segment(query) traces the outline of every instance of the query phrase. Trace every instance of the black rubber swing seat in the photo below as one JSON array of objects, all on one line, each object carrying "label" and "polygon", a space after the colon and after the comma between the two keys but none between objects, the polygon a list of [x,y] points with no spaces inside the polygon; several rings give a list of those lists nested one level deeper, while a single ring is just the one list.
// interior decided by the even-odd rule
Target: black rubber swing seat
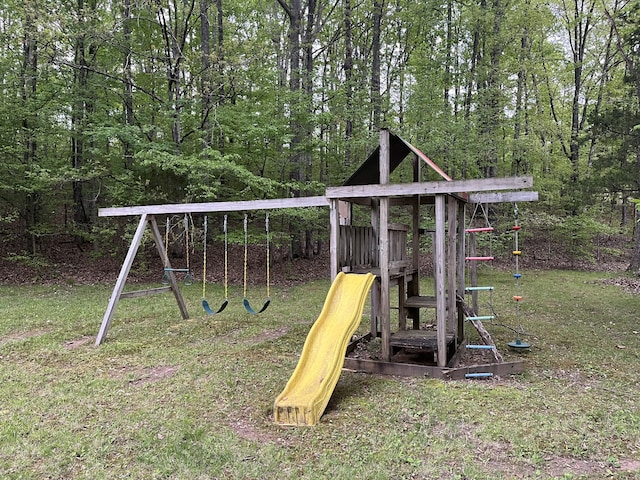
[{"label": "black rubber swing seat", "polygon": [[203,299],[202,301],[202,305],[204,310],[207,314],[212,315],[220,313],[227,307],[228,303],[228,299],[226,299],[224,301],[218,309],[214,311],[209,305],[207,301],[208,300]]},{"label": "black rubber swing seat", "polygon": [[255,315],[264,312],[268,307],[270,303],[270,299],[267,299],[262,307],[259,311],[255,311],[250,304],[249,300],[246,298],[244,298],[243,301],[244,306],[247,312],[253,315]]}]

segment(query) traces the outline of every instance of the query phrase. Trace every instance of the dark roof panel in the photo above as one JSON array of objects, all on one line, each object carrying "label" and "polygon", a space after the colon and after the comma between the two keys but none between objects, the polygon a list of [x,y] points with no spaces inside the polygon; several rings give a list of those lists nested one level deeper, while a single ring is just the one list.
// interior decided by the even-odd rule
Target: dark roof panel
[{"label": "dark roof panel", "polygon": [[[418,149],[397,135],[389,132],[390,163],[389,170],[390,174],[399,166],[409,153],[413,152],[420,159],[431,169],[437,173],[444,180],[450,181],[451,179],[445,172],[422,152]],[[378,146],[369,156],[365,162],[358,168],[344,184],[344,186],[380,184],[380,147]]]},{"label": "dark roof panel", "polygon": [[[378,146],[369,156],[365,162],[358,168],[344,184],[345,186],[379,184],[380,182],[380,146]],[[412,150],[400,137],[390,132],[389,135],[390,161],[390,166],[389,170],[391,174],[402,162]]]}]

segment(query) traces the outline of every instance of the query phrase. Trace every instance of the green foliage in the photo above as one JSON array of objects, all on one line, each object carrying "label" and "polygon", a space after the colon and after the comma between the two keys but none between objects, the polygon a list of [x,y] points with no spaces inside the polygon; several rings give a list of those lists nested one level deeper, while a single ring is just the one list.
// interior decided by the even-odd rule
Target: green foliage
[{"label": "green foliage", "polygon": [[[111,2],[73,4],[52,1],[47,9],[6,0],[0,6],[4,15],[0,30],[0,79],[4,88],[0,106],[0,212],[19,212],[22,232],[62,229],[89,232],[96,223],[96,209],[101,206],[209,200],[231,200],[321,194],[325,185],[340,185],[376,146],[373,80],[373,1],[349,2],[352,11],[345,12],[346,2],[313,1],[316,11],[300,10],[301,50],[294,53],[288,14],[277,2],[221,2],[222,12],[210,1],[204,17],[193,13],[188,4],[134,3],[129,15]],[[556,7],[540,2],[449,4],[399,1],[386,2],[380,33],[382,123],[419,147],[455,178],[533,174],[542,200],[540,208],[557,215],[587,210],[609,195],[634,195],[640,189],[633,151],[638,141],[637,96],[632,69],[619,59],[637,60],[637,2],[629,2],[616,12],[613,5],[595,4],[593,15],[603,19],[605,6],[619,26],[620,41],[610,41],[607,22],[594,23],[585,50],[590,53],[579,66],[568,50],[571,19],[585,19],[568,4]],[[574,87],[580,103],[579,157],[576,171],[569,160]],[[575,85],[575,67],[586,68],[580,85]],[[73,221],[59,222],[61,211],[73,212]],[[303,59],[295,72],[290,60]],[[600,71],[607,51],[608,71]],[[606,103],[595,100],[593,92],[600,92]],[[314,46],[310,56],[304,55],[306,45]],[[316,218],[304,222],[319,229]],[[618,45],[622,51],[607,50],[607,45]],[[296,225],[296,214],[291,214],[289,225]],[[437,179],[425,169],[426,180]],[[398,172],[403,182],[411,175]]]}]

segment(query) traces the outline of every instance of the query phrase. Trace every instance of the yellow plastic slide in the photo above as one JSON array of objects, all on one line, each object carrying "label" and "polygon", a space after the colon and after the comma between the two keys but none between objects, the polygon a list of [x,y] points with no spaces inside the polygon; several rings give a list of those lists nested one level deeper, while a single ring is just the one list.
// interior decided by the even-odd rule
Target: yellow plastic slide
[{"label": "yellow plastic slide", "polygon": [[330,288],[321,313],[312,327],[304,344],[299,362],[283,391],[276,399],[274,405],[274,419],[276,423],[284,425],[316,425],[326,407],[339,378],[348,344],[359,324],[367,297],[375,276],[370,273],[364,274],[346,274],[340,271]]}]

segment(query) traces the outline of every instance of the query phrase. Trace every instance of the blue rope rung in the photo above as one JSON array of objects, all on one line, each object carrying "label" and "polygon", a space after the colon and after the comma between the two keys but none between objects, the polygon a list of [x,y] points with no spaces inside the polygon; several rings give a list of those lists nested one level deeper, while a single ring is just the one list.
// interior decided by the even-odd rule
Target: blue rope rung
[{"label": "blue rope rung", "polygon": [[261,313],[265,311],[268,307],[270,303],[270,299],[268,298],[265,302],[261,309],[259,311],[255,311],[250,304],[248,299],[244,297],[243,302],[243,304],[247,312],[253,315]]},{"label": "blue rope rung", "polygon": [[492,315],[487,315],[489,316],[472,316],[466,317],[466,320],[469,321],[485,321],[492,320],[496,317]]},{"label": "blue rope rung", "polygon": [[227,307],[228,303],[228,299],[225,299],[221,306],[215,311],[210,307],[206,299],[202,299],[202,305],[204,310],[207,314],[212,315],[220,313]]},{"label": "blue rope rung", "polygon": [[466,292],[481,291],[493,291],[495,287],[491,286],[474,286],[472,287],[466,287],[465,290]]},{"label": "blue rope rung", "polygon": [[471,379],[476,378],[488,378],[493,377],[493,373],[485,372],[487,373],[484,372],[480,373],[469,373],[465,374],[465,378]]},{"label": "blue rope rung", "polygon": [[496,348],[495,347],[491,345],[466,345],[466,348],[469,349],[484,349],[488,350]]}]

